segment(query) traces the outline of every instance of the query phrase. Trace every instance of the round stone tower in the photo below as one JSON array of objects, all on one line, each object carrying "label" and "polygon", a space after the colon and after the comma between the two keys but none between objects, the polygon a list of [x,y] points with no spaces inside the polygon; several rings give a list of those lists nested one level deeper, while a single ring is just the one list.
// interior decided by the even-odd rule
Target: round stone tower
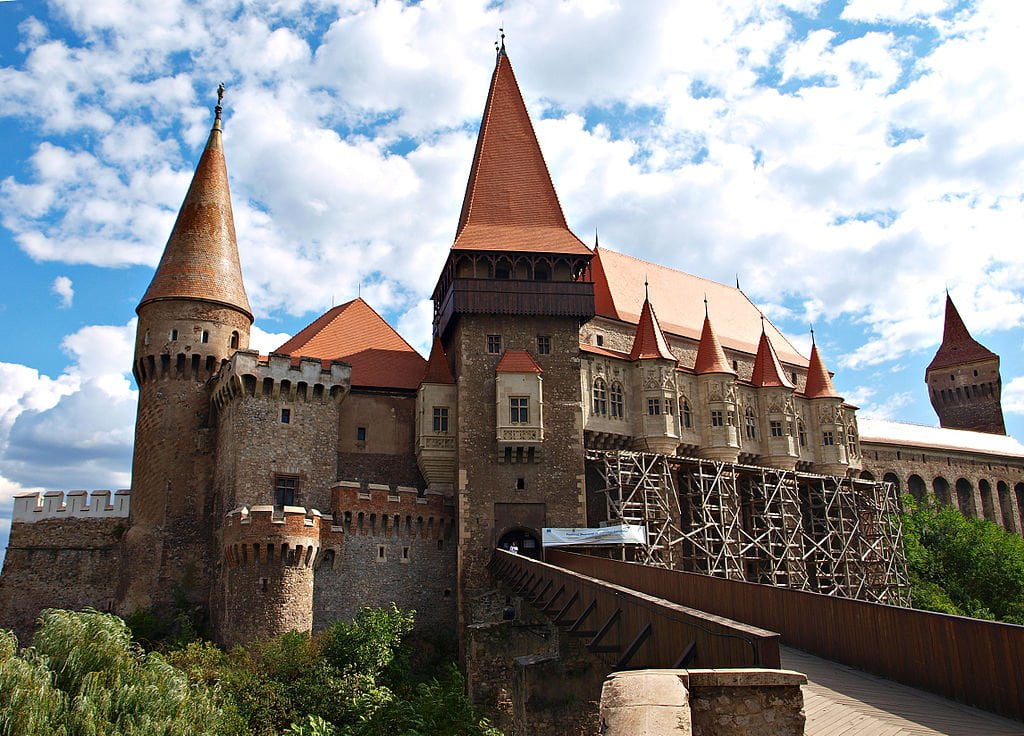
[{"label": "round stone tower", "polygon": [[223,528],[222,596],[224,609],[219,617],[217,639],[225,646],[267,638],[293,630],[310,632],[313,622],[313,568],[320,550],[320,513],[312,509],[308,515],[305,508],[288,506],[276,509],[270,505],[236,509],[226,515]]},{"label": "round stone tower", "polygon": [[233,352],[247,347],[253,317],[242,281],[222,142],[221,107],[218,100],[214,124],[155,275],[137,309],[138,321],[133,370],[139,389],[133,466],[130,528],[125,536],[126,568],[119,589],[118,604],[121,614],[183,598],[194,606],[205,606],[209,596],[216,506],[211,487],[214,448],[210,418],[210,379]]}]

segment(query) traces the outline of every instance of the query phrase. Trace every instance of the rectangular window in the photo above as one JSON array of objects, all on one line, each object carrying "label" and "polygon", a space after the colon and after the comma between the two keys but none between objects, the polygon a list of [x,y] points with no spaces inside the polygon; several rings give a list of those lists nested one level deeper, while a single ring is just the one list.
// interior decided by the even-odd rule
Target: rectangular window
[{"label": "rectangular window", "polygon": [[661,415],[661,404],[660,399],[654,398],[650,398],[647,400],[648,414],[651,415]]},{"label": "rectangular window", "polygon": [[710,412],[711,420],[711,426],[715,427],[719,427],[723,426],[723,412],[719,410],[713,410]]},{"label": "rectangular window", "polygon": [[598,346],[603,346],[604,340],[603,341],[603,336],[600,334],[596,334],[595,337],[595,345]]},{"label": "rectangular window", "polygon": [[550,336],[544,335],[539,335],[537,338],[538,354],[545,355],[551,353],[551,341]]},{"label": "rectangular window", "polygon": [[433,407],[433,432],[436,434],[447,434],[449,430],[449,407]]},{"label": "rectangular window", "polygon": [[290,423],[290,408],[283,408],[281,411],[281,423]]},{"label": "rectangular window", "polygon": [[772,437],[783,437],[783,429],[781,421],[769,421],[770,429],[770,433]]},{"label": "rectangular window", "polygon": [[683,399],[681,406],[681,411],[685,428],[692,428],[692,414],[687,400]]},{"label": "rectangular window", "polygon": [[835,443],[833,433],[830,431],[823,431],[823,446],[833,446]]},{"label": "rectangular window", "polygon": [[298,480],[297,476],[286,476],[280,475],[275,477],[274,504],[279,507],[296,505]]},{"label": "rectangular window", "polygon": [[487,335],[487,352],[491,354],[497,354],[501,353],[501,335]]},{"label": "rectangular window", "polygon": [[624,402],[622,385],[618,382],[613,382],[610,389],[611,407],[611,417],[620,419],[624,418]]},{"label": "rectangular window", "polygon": [[665,414],[671,415],[675,413],[674,406],[674,400],[670,398],[665,398]]},{"label": "rectangular window", "polygon": [[529,423],[529,397],[510,397],[510,423],[514,424]]},{"label": "rectangular window", "polygon": [[366,442],[366,427],[356,427],[356,442]]}]

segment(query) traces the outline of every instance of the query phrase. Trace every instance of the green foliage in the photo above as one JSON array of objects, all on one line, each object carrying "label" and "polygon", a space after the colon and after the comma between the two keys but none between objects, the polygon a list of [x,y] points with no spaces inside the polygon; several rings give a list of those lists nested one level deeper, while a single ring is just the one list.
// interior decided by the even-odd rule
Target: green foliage
[{"label": "green foliage", "polygon": [[132,641],[126,624],[116,617],[94,611],[79,612],[50,610],[43,613],[32,647],[15,654],[13,636],[4,632],[0,639],[0,736],[62,735],[66,736],[148,734],[167,736],[194,734],[235,734],[241,726],[230,703],[214,688],[189,683],[186,674],[170,665],[159,653],[146,654]]},{"label": "green foliage", "polygon": [[965,517],[953,507],[926,502],[919,503],[910,497],[904,497],[905,512],[903,518],[906,551],[912,588],[912,605],[916,608],[1013,623],[1024,624],[1024,540],[989,521]]}]

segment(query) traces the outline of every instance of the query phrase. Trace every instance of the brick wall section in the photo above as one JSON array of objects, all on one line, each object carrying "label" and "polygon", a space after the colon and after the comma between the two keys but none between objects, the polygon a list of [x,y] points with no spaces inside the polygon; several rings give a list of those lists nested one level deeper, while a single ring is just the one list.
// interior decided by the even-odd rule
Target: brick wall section
[{"label": "brick wall section", "polygon": [[414,488],[371,489],[340,486],[334,488],[331,509],[334,525],[328,528],[326,519],[322,536],[323,552],[314,579],[313,626],[321,630],[337,619],[352,619],[362,607],[387,607],[393,602],[401,608],[416,610],[416,627],[420,632],[453,635],[455,616],[455,549],[454,508],[449,500],[437,495],[418,497]]},{"label": "brick wall section", "polygon": [[55,607],[77,610],[87,607],[110,611],[115,597],[115,584],[121,565],[119,540],[125,528],[127,519],[101,519],[43,520],[33,523],[12,523],[6,558],[0,578],[0,627],[12,629],[23,646],[28,645],[38,615],[44,608]]},{"label": "brick wall section", "polygon": [[803,736],[805,723],[801,685],[807,682],[805,675],[781,670],[754,670],[691,670],[686,673],[689,695],[693,736],[762,736],[769,733],[775,736]]}]

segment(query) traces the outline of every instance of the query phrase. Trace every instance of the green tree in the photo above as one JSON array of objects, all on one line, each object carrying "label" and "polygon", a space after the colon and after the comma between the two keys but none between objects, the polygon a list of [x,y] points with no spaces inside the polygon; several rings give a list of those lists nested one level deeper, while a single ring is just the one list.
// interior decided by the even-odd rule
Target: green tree
[{"label": "green tree", "polygon": [[912,605],[916,608],[1013,623],[1024,624],[1024,540],[989,521],[966,517],[951,506],[916,501],[909,496],[904,498],[903,522],[908,566],[912,588]]}]

